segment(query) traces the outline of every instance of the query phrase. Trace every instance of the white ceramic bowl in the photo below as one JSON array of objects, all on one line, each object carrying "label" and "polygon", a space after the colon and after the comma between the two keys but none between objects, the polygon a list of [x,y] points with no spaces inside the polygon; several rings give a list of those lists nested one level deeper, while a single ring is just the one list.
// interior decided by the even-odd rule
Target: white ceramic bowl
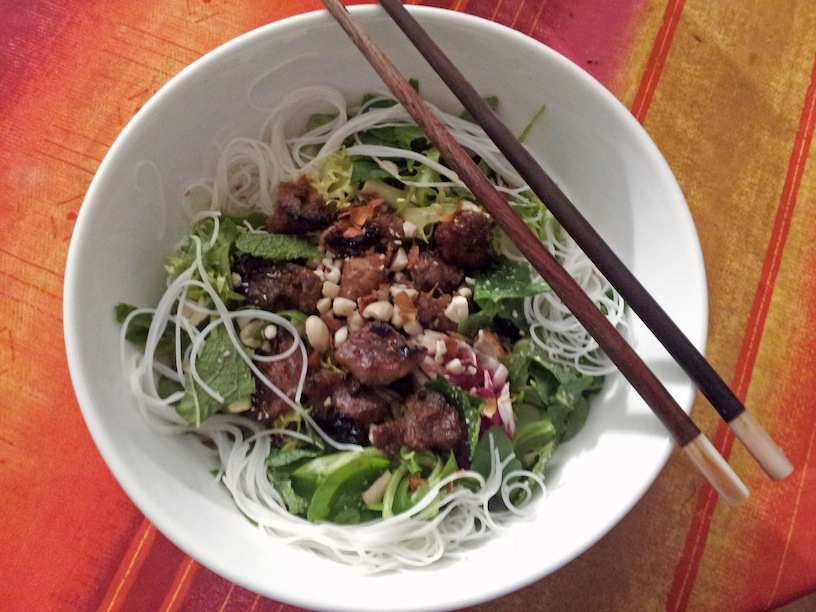
[{"label": "white ceramic bowl", "polygon": [[[531,521],[522,521],[462,561],[440,563],[427,569],[364,577],[340,565],[262,537],[236,509],[226,491],[210,477],[210,456],[191,438],[158,436],[141,421],[119,366],[119,327],[112,318],[115,303],[155,304],[165,285],[161,262],[187,225],[178,200],[187,182],[213,174],[218,144],[236,135],[255,135],[263,118],[249,102],[269,105],[294,87],[329,83],[353,98],[383,85],[329,15],[317,12],[280,21],[247,34],[211,52],[173,78],[131,121],[105,158],[81,208],[69,253],[65,284],[64,318],[67,353],[76,394],[89,430],[115,477],[140,510],[177,546],[215,572],[263,595],[305,607],[358,610],[414,610],[454,608],[497,597],[549,574],[577,556],[612,528],[645,492],[666,462],[672,442],[640,398],[617,376],[611,376],[602,394],[594,401],[586,427],[557,453],[549,479],[550,496]],[[500,95],[502,115],[518,133],[543,103],[548,109],[527,140],[544,160],[548,170],[697,346],[703,349],[707,324],[707,299],[703,261],[691,216],[671,171],[643,129],[612,95],[574,64],[533,39],[491,22],[450,11],[411,7],[412,11],[482,93]],[[450,111],[460,107],[380,8],[368,6],[352,10],[407,75],[419,78],[423,95]],[[634,335],[638,352],[664,381],[682,407],[691,407],[693,389],[650,334],[635,320]]]}]

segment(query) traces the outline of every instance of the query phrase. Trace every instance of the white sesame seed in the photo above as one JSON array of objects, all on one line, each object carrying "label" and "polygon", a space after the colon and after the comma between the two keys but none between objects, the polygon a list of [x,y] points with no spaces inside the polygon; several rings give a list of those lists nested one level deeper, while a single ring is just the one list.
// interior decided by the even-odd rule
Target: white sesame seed
[{"label": "white sesame seed", "polygon": [[472,290],[468,287],[461,287],[458,291],[459,295],[466,298],[470,298],[473,294]]},{"label": "white sesame seed", "polygon": [[416,237],[417,230],[417,226],[413,223],[409,221],[404,221],[403,226],[403,232],[406,238],[412,238]]},{"label": "white sesame seed", "polygon": [[272,340],[276,338],[278,331],[277,326],[273,324],[270,324],[265,327],[263,334],[267,340]]}]

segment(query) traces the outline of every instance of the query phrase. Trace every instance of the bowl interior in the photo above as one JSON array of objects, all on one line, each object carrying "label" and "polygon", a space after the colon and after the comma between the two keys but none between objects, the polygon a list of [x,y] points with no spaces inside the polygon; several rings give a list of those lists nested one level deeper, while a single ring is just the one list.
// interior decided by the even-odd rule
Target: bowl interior
[{"label": "bowl interior", "polygon": [[[498,596],[544,576],[574,558],[609,530],[644,493],[666,461],[672,442],[642,401],[618,375],[610,376],[602,394],[593,402],[586,428],[557,452],[548,480],[549,498],[531,520],[518,520],[507,533],[455,562],[443,562],[426,569],[367,577],[312,554],[304,553],[263,536],[237,512],[225,490],[210,478],[213,459],[193,438],[160,436],[146,426],[129,394],[119,363],[119,328],[112,317],[115,303],[155,304],[164,287],[162,261],[188,224],[178,202],[187,183],[213,174],[219,146],[235,135],[256,136],[265,115],[259,108],[272,106],[285,93],[301,85],[328,84],[356,100],[365,92],[384,89],[378,78],[330,17],[321,11],[281,21],[238,38],[187,68],[159,92],[128,125],[103,162],[82,207],[70,249],[65,288],[65,330],[69,364],[78,400],[93,438],[118,481],[144,514],[180,548],[219,574],[270,597],[314,608],[415,610],[457,607]],[[446,10],[410,8],[481,93],[500,96],[500,113],[517,134],[544,103],[547,109],[526,140],[567,193],[699,348],[704,346],[707,317],[705,277],[696,231],[679,187],[656,147],[633,118],[606,90],[568,60],[529,38],[490,22]],[[449,111],[461,107],[378,7],[360,7],[352,10],[407,75],[418,78],[423,95]],[[694,391],[655,340],[633,316],[633,338],[637,349],[682,406],[689,410]]]}]

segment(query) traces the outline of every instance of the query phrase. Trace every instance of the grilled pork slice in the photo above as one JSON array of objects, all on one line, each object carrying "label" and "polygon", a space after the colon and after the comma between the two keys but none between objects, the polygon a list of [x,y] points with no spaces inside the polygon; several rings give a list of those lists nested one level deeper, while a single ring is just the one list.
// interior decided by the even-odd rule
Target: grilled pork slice
[{"label": "grilled pork slice", "polygon": [[244,255],[236,260],[232,269],[241,276],[241,281],[235,288],[237,292],[245,296],[247,304],[270,310],[296,309],[307,314],[313,314],[317,312],[316,302],[322,297],[322,283],[312,270],[307,267],[287,262],[280,262]]},{"label": "grilled pork slice", "polygon": [[396,455],[403,445],[415,450],[433,450],[437,451],[454,450],[458,456],[467,443],[467,433],[465,425],[456,408],[447,402],[439,393],[426,389],[421,389],[406,400],[405,412],[396,420],[371,427],[370,436],[372,444],[390,455]]},{"label": "grilled pork slice", "polygon": [[436,249],[445,261],[468,272],[474,272],[486,268],[494,261],[495,255],[492,245],[492,233],[488,217],[482,213],[475,211],[464,210],[457,213],[450,219],[440,224],[434,232],[434,244]]},{"label": "grilled pork slice", "polygon": [[305,177],[301,177],[297,182],[281,182],[277,187],[275,206],[273,214],[267,218],[266,227],[269,232],[284,234],[301,234],[326,228],[336,219],[336,209],[334,205],[326,202],[320,194]]},{"label": "grilled pork slice", "polygon": [[375,385],[387,385],[409,374],[418,364],[425,354],[426,349],[412,345],[388,323],[373,321],[352,333],[344,343],[335,350],[335,360],[364,384]]},{"label": "grilled pork slice", "polygon": [[440,255],[432,251],[423,251],[416,260],[408,265],[408,271],[416,289],[427,292],[436,289],[444,293],[449,293],[457,289],[464,279],[464,273],[454,266],[444,261]]}]

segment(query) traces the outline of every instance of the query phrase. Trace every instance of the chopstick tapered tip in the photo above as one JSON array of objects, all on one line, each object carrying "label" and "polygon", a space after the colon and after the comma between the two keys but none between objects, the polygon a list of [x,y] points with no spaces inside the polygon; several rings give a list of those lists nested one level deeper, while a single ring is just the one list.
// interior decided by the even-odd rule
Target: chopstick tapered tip
[{"label": "chopstick tapered tip", "polygon": [[749,497],[749,490],[714,447],[705,435],[701,433],[682,448],[688,456],[718,493],[723,500],[730,506],[735,506]]},{"label": "chopstick tapered tip", "polygon": [[793,472],[793,466],[786,456],[752,414],[745,410],[728,422],[729,427],[771,479],[778,481],[784,479]]}]

